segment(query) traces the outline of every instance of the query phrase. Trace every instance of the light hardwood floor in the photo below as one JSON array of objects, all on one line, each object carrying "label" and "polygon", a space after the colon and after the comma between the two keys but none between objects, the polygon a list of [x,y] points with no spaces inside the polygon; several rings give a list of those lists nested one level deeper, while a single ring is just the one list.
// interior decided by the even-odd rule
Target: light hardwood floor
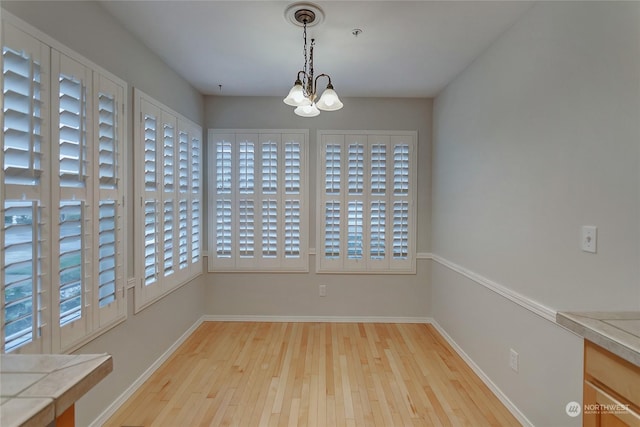
[{"label": "light hardwood floor", "polygon": [[185,342],[119,410],[108,422],[107,426],[317,426],[504,426],[520,425],[516,420],[431,325],[419,324],[309,323],[266,323],[204,322]]}]

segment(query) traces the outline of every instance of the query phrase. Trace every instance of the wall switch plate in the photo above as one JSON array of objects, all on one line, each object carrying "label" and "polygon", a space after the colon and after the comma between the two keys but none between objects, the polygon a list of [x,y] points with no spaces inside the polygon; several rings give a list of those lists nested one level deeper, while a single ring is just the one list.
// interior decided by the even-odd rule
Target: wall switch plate
[{"label": "wall switch plate", "polygon": [[326,297],[327,285],[325,284],[320,284],[319,287],[319,296],[322,297]]},{"label": "wall switch plate", "polygon": [[514,349],[510,349],[510,353],[509,364],[510,367],[513,371],[518,372],[519,366],[519,355]]},{"label": "wall switch plate", "polygon": [[596,253],[597,249],[597,226],[583,226],[582,228],[581,245],[581,249],[586,252],[592,253]]}]

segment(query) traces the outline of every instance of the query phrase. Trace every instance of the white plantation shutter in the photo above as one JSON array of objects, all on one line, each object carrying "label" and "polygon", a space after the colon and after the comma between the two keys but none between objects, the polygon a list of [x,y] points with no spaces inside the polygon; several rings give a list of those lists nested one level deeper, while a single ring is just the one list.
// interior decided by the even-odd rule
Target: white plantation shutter
[{"label": "white plantation shutter", "polygon": [[348,209],[348,217],[347,224],[348,228],[347,239],[347,259],[354,260],[361,260],[363,257],[363,243],[364,235],[363,212],[363,201],[352,201],[347,203]]},{"label": "white plantation shutter", "polygon": [[144,286],[148,286],[158,282],[158,257],[156,252],[156,248],[160,242],[158,235],[158,207],[159,199],[157,177],[158,151],[157,146],[158,142],[158,129],[159,111],[153,111],[150,105],[146,107],[144,112],[143,123],[143,138],[144,167],[143,171],[144,185],[144,198],[143,202],[144,210]]},{"label": "white plantation shutter", "polygon": [[150,106],[145,106],[144,111],[143,125],[144,163],[144,190],[153,192],[157,191],[158,185],[157,180],[158,158],[158,130],[159,112],[154,109]]},{"label": "white plantation shutter", "polygon": [[333,134],[325,136],[322,140],[318,140],[318,158],[320,162],[319,168],[322,172],[321,177],[317,182],[324,183],[324,188],[319,188],[318,193],[322,195],[317,205],[320,213],[317,223],[321,225],[317,234],[317,246],[322,249],[316,254],[316,264],[321,263],[317,270],[324,271],[336,271],[344,269],[344,263],[348,252],[346,231],[347,227],[347,204],[346,193],[355,189],[353,175],[354,169],[349,169],[348,154],[344,134]]},{"label": "white plantation shutter", "polygon": [[305,248],[307,240],[306,229],[306,179],[305,175],[307,134],[296,131],[260,131],[253,133],[239,131],[209,130],[210,148],[209,152],[210,186],[215,192],[210,199],[210,247],[216,250],[209,257],[209,270],[222,271],[250,270],[259,271],[305,271],[307,267]]},{"label": "white plantation shutter", "polygon": [[[59,81],[59,126],[59,146],[60,186],[65,187],[84,187],[87,173],[86,96],[86,87],[83,81],[84,76],[76,77],[60,73]],[[83,75],[86,70],[82,70]]]},{"label": "white plantation shutter", "polygon": [[116,247],[117,249],[117,226],[116,201],[101,201],[98,208],[99,212],[98,257],[98,264],[99,268],[98,279],[98,306],[102,308],[116,301],[117,295],[117,271],[118,265]]},{"label": "white plantation shutter", "polygon": [[215,159],[216,163],[216,187],[217,194],[231,194],[232,186],[232,142],[224,139],[216,143],[215,148],[216,155]]},{"label": "white plantation shutter", "polygon": [[85,275],[84,266],[87,261],[82,237],[87,233],[84,223],[86,219],[84,202],[78,202],[62,201],[60,205],[60,227],[59,242],[60,246],[59,257],[59,285],[60,299],[59,303],[60,313],[59,320],[61,327],[73,321],[81,319],[83,315],[82,310],[83,285]]},{"label": "white plantation shutter", "polygon": [[345,203],[347,216],[346,221],[347,229],[345,254],[346,252],[345,266],[356,266],[363,263],[364,255],[364,241],[365,237],[364,222],[364,211],[365,189],[364,181],[365,171],[365,151],[366,135],[350,135],[345,137],[346,150],[346,154],[345,158],[346,162],[345,169],[347,172],[347,189]]},{"label": "white plantation shutter", "polygon": [[266,269],[271,262],[274,267],[279,264],[283,254],[282,230],[280,224],[284,209],[280,198],[284,189],[283,177],[285,164],[284,159],[284,145],[281,134],[262,133],[255,136],[261,147],[262,157],[259,161],[262,166],[262,193],[259,197],[261,227],[260,229],[258,265]]},{"label": "white plantation shutter", "polygon": [[416,190],[415,185],[416,169],[415,162],[416,132],[387,132],[367,131],[355,132],[333,131],[319,131],[318,165],[318,179],[323,185],[318,195],[319,214],[322,218],[318,225],[319,247],[316,269],[320,272],[362,272],[415,273],[415,206]]},{"label": "white plantation shutter", "polygon": [[405,201],[399,201],[393,203],[393,255],[394,259],[399,259],[403,260],[408,258],[409,254],[409,203]]},{"label": "white plantation shutter", "polygon": [[124,290],[122,230],[120,219],[121,183],[119,179],[119,154],[124,125],[119,115],[124,116],[125,83],[25,24],[11,18],[2,17],[3,123],[0,181],[0,203],[5,224],[0,228],[0,267],[3,290],[1,324],[3,352],[63,352],[76,348],[124,316]]},{"label": "white plantation shutter", "polygon": [[176,222],[174,200],[169,198],[163,200],[162,223],[162,237],[163,241],[162,245],[163,249],[162,256],[162,262],[163,274],[165,277],[174,273],[174,227]]},{"label": "white plantation shutter", "polygon": [[2,352],[43,352],[48,350],[51,335],[47,320],[49,303],[44,299],[50,292],[50,281],[47,277],[48,263],[45,243],[49,238],[51,217],[47,210],[49,206],[50,179],[42,179],[44,173],[49,171],[49,115],[50,55],[48,46],[11,25],[3,23],[2,67],[3,115],[3,135],[0,154],[0,207],[3,213],[3,224],[0,228],[0,255],[2,296],[0,317],[1,321]]},{"label": "white plantation shutter", "polygon": [[177,201],[177,224],[173,223],[176,229],[177,249],[174,262],[177,274],[174,280],[175,285],[185,283],[202,272],[200,261],[200,214],[201,186],[200,182],[201,164],[201,145],[202,131],[200,127],[177,115],[177,122],[176,171],[178,180],[175,192]]},{"label": "white plantation shutter", "polygon": [[[361,195],[364,191],[364,144],[357,142],[348,144],[347,164],[348,174],[348,191],[350,195]],[[366,138],[365,136],[360,138]]]},{"label": "white plantation shutter", "polygon": [[176,118],[164,112],[162,115],[162,139],[163,143],[162,156],[162,225],[163,252],[162,253],[163,275],[166,277],[174,273],[176,269],[176,262],[175,253],[178,246],[176,232],[179,227],[178,222],[176,192],[175,172],[176,162]]},{"label": "white plantation shutter", "polygon": [[342,146],[344,138],[337,137],[335,143],[325,144],[322,156],[323,170],[325,171],[324,178],[324,191],[325,196],[321,211],[325,215],[323,216],[324,232],[322,233],[324,244],[320,245],[323,247],[322,258],[329,260],[336,260],[340,258],[342,252],[340,245],[341,215],[341,170]]},{"label": "white plantation shutter", "polygon": [[[255,255],[255,229],[257,220],[255,216],[256,190],[256,170],[255,166],[256,154],[256,144],[252,134],[246,139],[240,141],[237,146],[238,189],[239,193],[237,208],[238,216],[238,233],[237,248],[239,256],[251,262]],[[231,241],[231,232],[227,237],[228,241]],[[230,217],[225,218],[230,221]],[[229,221],[228,226],[232,225]]]},{"label": "white plantation shutter", "polygon": [[221,198],[216,201],[216,249],[216,257],[220,259],[228,258],[230,259],[232,255],[232,202],[230,198]]},{"label": "white plantation shutter", "polygon": [[[142,248],[142,271],[138,276],[142,278],[140,286],[136,289],[138,300],[147,301],[153,300],[162,294],[161,281],[164,271],[163,247],[164,241],[163,229],[162,178],[164,171],[163,163],[164,149],[162,114],[161,109],[146,99],[142,99],[140,107],[140,121],[136,134],[139,135],[137,142],[137,151],[140,155],[136,163],[142,168],[138,181],[141,187],[140,203],[143,212],[142,217],[142,234],[136,236],[143,241],[136,246]],[[136,301],[136,309],[141,308]]]},{"label": "white plantation shutter", "polygon": [[409,188],[409,161],[410,149],[408,144],[399,143],[394,145],[393,150],[393,187],[394,195],[404,195],[408,194]]},{"label": "white plantation shutter", "polygon": [[167,114],[163,114],[163,122],[162,126],[163,132],[163,146],[162,177],[162,187],[164,193],[174,193],[175,177],[175,133],[176,129],[175,119]]},{"label": "white plantation shutter", "polygon": [[189,234],[188,225],[189,169],[189,137],[187,131],[179,130],[178,135],[178,191],[179,195],[178,204],[178,266],[180,270],[186,269],[189,265],[189,243],[188,234]]},{"label": "white plantation shutter", "polygon": [[330,200],[325,203],[324,214],[324,251],[323,258],[330,260],[335,260],[340,259],[342,253],[340,244],[341,224],[341,218],[340,201],[334,200]]},{"label": "white plantation shutter", "polygon": [[262,258],[276,258],[278,255],[278,203],[277,199],[267,199],[262,201]]},{"label": "white plantation shutter", "polygon": [[393,252],[393,257],[397,260],[406,260],[409,255],[409,184],[410,176],[409,172],[410,166],[410,148],[408,144],[402,143],[398,143],[393,145]]},{"label": "white plantation shutter", "polygon": [[4,143],[5,180],[6,184],[35,185],[39,183],[42,171],[41,149],[42,139],[40,132],[43,120],[42,113],[41,86],[41,65],[24,52],[19,52],[5,46],[3,50],[4,110],[5,145]]},{"label": "white plantation shutter", "polygon": [[94,160],[97,167],[96,171],[97,185],[93,188],[98,199],[94,206],[94,218],[97,218],[97,238],[94,244],[94,275],[97,279],[98,291],[93,304],[97,307],[94,316],[94,322],[97,327],[104,327],[126,315],[124,256],[125,250],[123,220],[123,199],[124,193],[123,172],[123,154],[124,102],[125,90],[122,85],[104,76],[94,74],[95,112],[94,121],[97,125],[93,135],[98,142]]},{"label": "white plantation shutter", "polygon": [[[254,200],[240,199],[238,212],[239,218],[239,232],[238,247],[240,258],[244,257],[253,258],[255,255],[255,213]],[[231,240],[231,235],[229,234],[228,239]],[[230,215],[228,218],[230,222]]]},{"label": "white plantation shutter", "polygon": [[116,189],[118,177],[117,170],[119,166],[118,151],[119,139],[117,135],[118,105],[115,94],[99,92],[98,97],[98,166],[99,182],[100,188],[107,189]]},{"label": "white plantation shutter", "polygon": [[144,210],[144,278],[143,283],[144,287],[152,285],[158,281],[158,265],[156,248],[159,243],[158,234],[158,220],[157,209],[158,201],[153,201],[145,200],[143,208]]},{"label": "white plantation shutter", "polygon": [[241,194],[254,194],[255,188],[255,150],[254,143],[249,141],[243,141],[239,143],[238,150],[238,170],[239,190]]},{"label": "white plantation shutter", "polygon": [[190,218],[192,223],[191,242],[191,261],[192,265],[198,265],[201,260],[201,237],[202,231],[201,227],[202,223],[201,198],[201,194],[196,194],[191,200],[191,216]]},{"label": "white plantation shutter", "polygon": [[301,254],[301,234],[300,230],[301,222],[301,201],[300,197],[301,193],[302,178],[301,173],[302,158],[301,145],[298,141],[291,141],[284,144],[284,162],[285,166],[284,177],[285,202],[284,203],[284,254],[285,258],[298,258]]},{"label": "white plantation shutter", "polygon": [[301,209],[300,200],[285,200],[284,219],[284,256],[287,258],[295,258],[300,257],[301,251],[301,234],[300,230],[301,220]]},{"label": "white plantation shutter", "polygon": [[386,156],[387,144],[371,144],[371,170],[370,174],[371,180],[371,195],[385,194],[386,190],[386,173],[387,169],[386,160]]},{"label": "white plantation shutter", "polygon": [[136,265],[136,275],[138,279],[136,290],[135,311],[140,310],[201,273],[201,199],[202,195],[201,180],[201,128],[136,89],[134,94],[136,113],[135,149],[136,193],[139,203],[136,207],[136,220],[140,227],[135,237],[135,249],[141,255]]},{"label": "white plantation shutter", "polygon": [[232,255],[232,218],[231,214],[232,210],[232,164],[233,158],[231,138],[222,136],[221,140],[215,142],[215,187],[215,205],[215,245],[211,247],[216,247],[216,258],[221,259],[231,259]]},{"label": "white plantation shutter", "polygon": [[179,129],[178,136],[178,177],[179,193],[182,195],[186,195],[189,190],[189,136],[187,132]]},{"label": "white plantation shutter", "polygon": [[87,137],[92,136],[93,98],[87,95],[92,93],[92,72],[89,67],[63,54],[54,51],[51,56],[52,62],[53,91],[52,106],[56,110],[53,136],[54,170],[52,183],[59,189],[54,195],[55,205],[59,206],[55,213],[57,220],[53,225],[56,247],[53,251],[53,267],[58,288],[56,292],[57,300],[54,319],[61,327],[54,335],[54,347],[65,348],[87,335],[92,329],[93,290],[94,274],[90,266],[93,261],[92,233],[93,229],[93,187],[89,184],[88,177],[93,177],[94,163],[91,159],[93,146],[88,144]]},{"label": "white plantation shutter", "polygon": [[370,173],[369,173],[371,184],[369,199],[369,219],[370,223],[369,246],[369,258],[373,264],[376,261],[384,261],[387,255],[386,245],[387,241],[387,234],[386,230],[387,218],[387,154],[389,146],[388,139],[379,136],[377,141],[370,145]]},{"label": "white plantation shutter", "polygon": [[294,141],[290,142],[285,142],[284,146],[285,152],[284,160],[285,166],[285,170],[284,174],[285,180],[285,185],[284,185],[286,194],[299,194],[301,187],[301,146],[299,142]]},{"label": "white plantation shutter", "polygon": [[386,254],[386,205],[385,201],[372,201],[370,211],[370,256],[372,260],[381,260],[385,258]]},{"label": "white plantation shutter", "polygon": [[189,266],[188,259],[188,203],[186,199],[180,199],[178,203],[178,266],[181,271]]},{"label": "white plantation shutter", "polygon": [[6,201],[4,205],[5,224],[4,233],[5,242],[3,263],[5,267],[4,276],[4,326],[3,330],[4,342],[3,351],[8,352],[27,344],[31,343],[37,339],[42,321],[39,310],[41,270],[42,255],[40,249],[41,236],[38,235],[39,209],[36,202],[12,202]]},{"label": "white plantation shutter", "polygon": [[262,157],[261,161],[262,169],[262,192],[266,194],[276,194],[277,190],[278,174],[278,143],[271,141],[266,141],[261,144],[262,148]]},{"label": "white plantation shutter", "polygon": [[201,145],[202,132],[200,128],[192,126],[190,134],[191,147],[190,158],[190,187],[191,191],[190,198],[191,207],[190,210],[191,232],[191,264],[197,266],[199,271],[199,263],[201,259],[201,235],[202,231],[201,226],[201,200],[202,196],[201,179],[201,163],[202,159],[201,155],[202,143]]}]

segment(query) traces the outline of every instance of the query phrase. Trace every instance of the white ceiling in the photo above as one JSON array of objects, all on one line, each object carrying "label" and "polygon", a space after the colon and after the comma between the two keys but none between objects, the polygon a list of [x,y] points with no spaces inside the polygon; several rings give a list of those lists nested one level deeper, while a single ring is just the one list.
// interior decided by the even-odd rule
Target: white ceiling
[{"label": "white ceiling", "polygon": [[[341,96],[384,97],[431,97],[435,95],[519,18],[533,3],[522,1],[397,1],[315,1],[325,14],[324,22],[308,30],[309,38],[316,37],[314,56],[316,74],[329,73],[336,90]],[[295,80],[296,74],[304,65],[302,30],[285,20],[285,8],[294,1],[105,1],[100,3],[125,27],[202,93],[238,96],[284,96]],[[355,27],[364,32],[356,38],[351,34]]]}]

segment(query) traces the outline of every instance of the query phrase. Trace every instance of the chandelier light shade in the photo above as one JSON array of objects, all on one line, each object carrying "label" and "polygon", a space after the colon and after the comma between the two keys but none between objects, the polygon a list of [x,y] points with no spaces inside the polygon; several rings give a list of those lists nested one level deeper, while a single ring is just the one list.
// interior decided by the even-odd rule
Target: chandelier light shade
[{"label": "chandelier light shade", "polygon": [[[336,111],[342,108],[343,104],[340,100],[331,82],[331,77],[327,74],[321,74],[314,78],[313,57],[313,52],[316,40],[311,38],[311,42],[307,50],[307,26],[314,24],[320,11],[317,6],[307,3],[299,3],[288,7],[286,14],[293,23],[303,27],[304,53],[304,68],[298,72],[295,82],[284,101],[284,103],[295,108],[294,113],[303,117],[314,117],[320,115],[320,110],[327,111]],[[326,88],[319,98],[317,92],[318,79],[325,77],[329,80]]]},{"label": "chandelier light shade", "polygon": [[311,101],[305,95],[304,89],[301,81],[297,80],[287,96],[284,100],[285,104],[296,107],[303,106],[311,105]]},{"label": "chandelier light shade", "polygon": [[343,107],[343,103],[340,100],[331,83],[329,84],[318,101],[317,106],[320,109],[326,111],[335,111],[340,109]]},{"label": "chandelier light shade", "polygon": [[320,111],[315,103],[312,103],[308,105],[301,105],[294,109],[294,113],[302,117],[314,117],[319,115]]}]

